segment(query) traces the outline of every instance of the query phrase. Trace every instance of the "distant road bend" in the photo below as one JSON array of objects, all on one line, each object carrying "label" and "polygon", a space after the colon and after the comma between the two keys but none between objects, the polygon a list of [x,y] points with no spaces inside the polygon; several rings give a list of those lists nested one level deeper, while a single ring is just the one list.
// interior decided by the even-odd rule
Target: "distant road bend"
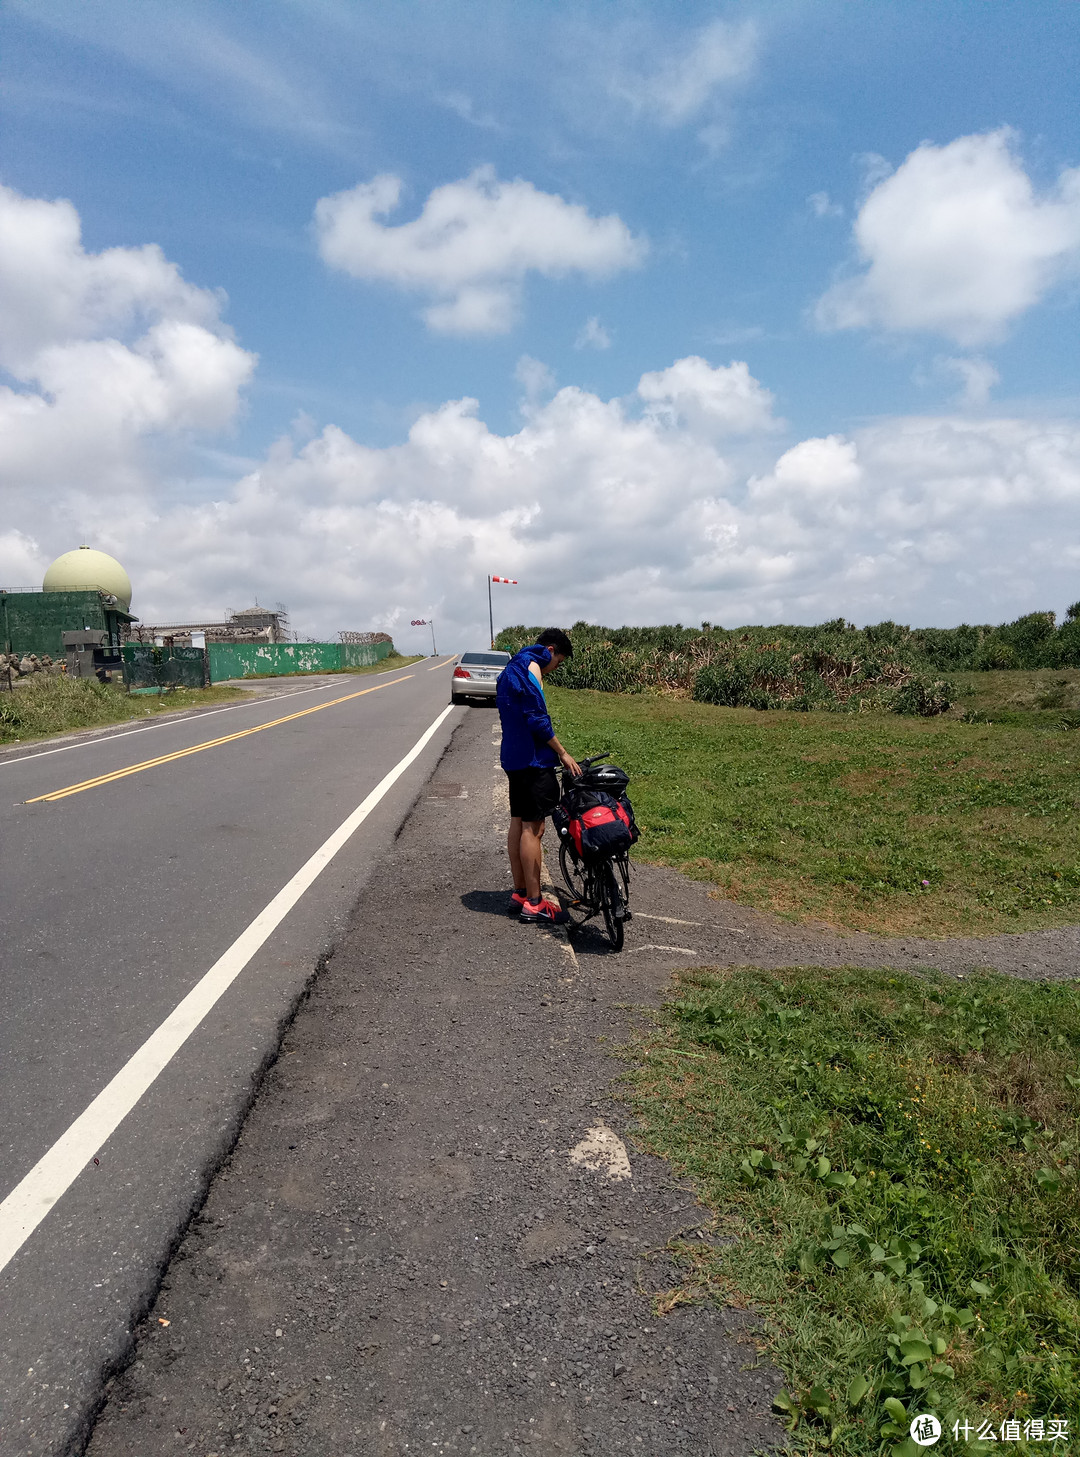
[{"label": "distant road bend", "polygon": [[125,1353],[130,1329],[218,1159],[229,1146],[279,1029],[446,745],[463,710],[448,708],[450,658],[366,677],[336,676],[289,694],[0,756],[0,997],[0,1452],[33,1456],[78,1450],[100,1395],[102,1375]]}]

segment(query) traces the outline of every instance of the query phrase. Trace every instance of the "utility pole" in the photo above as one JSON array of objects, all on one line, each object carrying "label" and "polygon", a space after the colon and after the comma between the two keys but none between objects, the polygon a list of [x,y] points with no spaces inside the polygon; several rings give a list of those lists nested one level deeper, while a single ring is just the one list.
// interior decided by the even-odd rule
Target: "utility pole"
[{"label": "utility pole", "polygon": [[437,651],[435,639],[434,626],[434,619],[430,619],[429,624],[431,628],[433,656],[437,656]]},{"label": "utility pole", "polygon": [[491,589],[492,583],[499,583],[509,585],[518,585],[517,580],[494,575],[487,575],[487,585],[489,612],[489,622],[490,644],[491,649],[495,648]]}]

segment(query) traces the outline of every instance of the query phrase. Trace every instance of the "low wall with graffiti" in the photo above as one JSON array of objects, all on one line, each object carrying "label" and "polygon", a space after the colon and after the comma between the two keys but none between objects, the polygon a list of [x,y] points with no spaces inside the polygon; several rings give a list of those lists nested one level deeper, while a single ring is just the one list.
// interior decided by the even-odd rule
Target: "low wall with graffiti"
[{"label": "low wall with graffiti", "polygon": [[206,650],[184,646],[162,647],[128,641],[122,649],[124,683],[128,688],[205,687],[209,681]]},{"label": "low wall with graffiti", "polygon": [[373,666],[393,652],[393,642],[381,642],[373,644],[337,643],[269,643],[207,644],[211,682],[257,676],[273,676],[338,671],[344,668]]}]

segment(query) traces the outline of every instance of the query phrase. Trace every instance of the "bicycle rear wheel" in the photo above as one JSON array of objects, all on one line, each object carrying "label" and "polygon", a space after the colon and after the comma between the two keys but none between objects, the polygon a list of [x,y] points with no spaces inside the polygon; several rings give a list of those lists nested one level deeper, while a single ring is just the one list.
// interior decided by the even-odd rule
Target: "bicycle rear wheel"
[{"label": "bicycle rear wheel", "polygon": [[588,887],[583,863],[575,856],[569,843],[565,840],[560,843],[559,852],[559,862],[563,880],[575,901],[582,902],[588,901]]},{"label": "bicycle rear wheel", "polygon": [[598,868],[598,876],[601,906],[608,936],[614,950],[618,951],[622,949],[624,942],[624,923],[621,915],[622,897],[612,862],[608,861]]}]

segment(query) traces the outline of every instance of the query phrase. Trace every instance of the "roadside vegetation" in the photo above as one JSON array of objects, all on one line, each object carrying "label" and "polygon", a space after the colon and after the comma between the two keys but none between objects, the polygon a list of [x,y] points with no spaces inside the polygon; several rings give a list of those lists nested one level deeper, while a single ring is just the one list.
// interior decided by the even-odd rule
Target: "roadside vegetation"
[{"label": "roadside vegetation", "polygon": [[[718,705],[801,711],[885,711],[928,718],[947,711],[958,695],[954,674],[991,671],[1080,669],[1080,603],[1076,603],[1059,626],[1053,612],[1029,613],[1010,624],[917,630],[888,621],[858,629],[841,618],[815,626],[751,626],[729,629],[702,623],[700,630],[674,626],[612,629],[578,622],[571,630],[576,652],[552,680],[568,687],[627,693],[659,693]],[[512,652],[534,640],[540,629],[518,626],[501,631],[496,645]]]},{"label": "roadside vegetation", "polygon": [[1062,707],[1006,706],[1020,695],[1033,703],[1080,691],[1073,673],[1065,690],[1037,675],[986,673],[964,679],[961,707],[930,720],[886,714],[787,713],[716,707],[670,697],[548,689],[557,734],[577,755],[608,749],[631,775],[631,796],[643,834],[634,857],[665,864],[715,884],[723,896],[794,919],[812,919],[878,933],[977,934],[1035,929],[1080,922],[1080,846],[1076,833],[1080,736],[1070,730],[1071,714]]},{"label": "roadside vegetation", "polygon": [[243,698],[243,690],[218,686],[205,689],[170,688],[159,695],[130,696],[120,687],[91,680],[41,674],[22,682],[11,693],[0,689],[0,743],[20,742],[84,728],[112,724],[160,713],[227,702]]},{"label": "roadside vegetation", "polygon": [[[1027,983],[988,973],[970,977],[802,967],[773,971],[739,968],[685,972],[650,1032],[624,1052],[630,1064],[623,1091],[637,1114],[639,1140],[692,1180],[715,1216],[706,1236],[674,1245],[682,1282],[655,1300],[660,1316],[681,1303],[706,1300],[752,1307],[760,1318],[760,1344],[786,1381],[776,1406],[800,1448],[857,1457],[880,1452],[916,1457],[907,1426],[917,1413],[937,1414],[946,1450],[990,1451],[976,1436],[985,1423],[1015,1451],[1046,1451],[1054,1418],[1070,1423],[1061,1451],[1075,1438],[1080,1372],[1080,1006],[1076,983]],[[1044,1421],[1043,1439],[1024,1440],[1027,1419]]]}]

